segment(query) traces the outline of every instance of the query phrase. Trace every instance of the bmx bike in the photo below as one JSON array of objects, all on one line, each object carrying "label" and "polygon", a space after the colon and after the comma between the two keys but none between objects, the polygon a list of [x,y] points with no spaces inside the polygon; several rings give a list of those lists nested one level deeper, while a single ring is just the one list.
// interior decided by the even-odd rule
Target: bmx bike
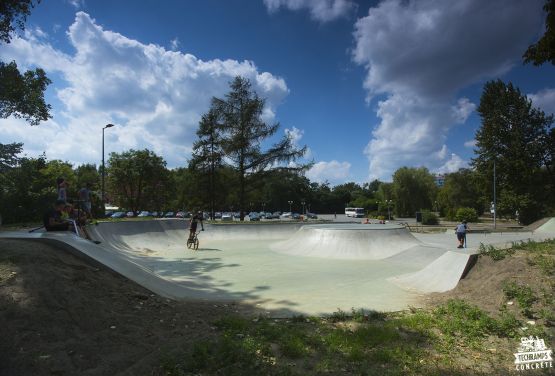
[{"label": "bmx bike", "polygon": [[187,241],[187,248],[194,250],[198,250],[199,242],[198,237],[198,233],[199,235],[200,231],[194,233],[193,237],[190,237]]}]

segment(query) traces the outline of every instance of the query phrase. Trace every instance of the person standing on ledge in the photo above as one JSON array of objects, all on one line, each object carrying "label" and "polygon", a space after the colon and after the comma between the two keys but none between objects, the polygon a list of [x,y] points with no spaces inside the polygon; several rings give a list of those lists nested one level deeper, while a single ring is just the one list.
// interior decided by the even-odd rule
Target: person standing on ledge
[{"label": "person standing on ledge", "polygon": [[461,223],[456,226],[455,230],[459,244],[457,248],[462,248],[465,246],[466,240],[466,233],[468,228],[467,225],[467,221],[464,219]]}]

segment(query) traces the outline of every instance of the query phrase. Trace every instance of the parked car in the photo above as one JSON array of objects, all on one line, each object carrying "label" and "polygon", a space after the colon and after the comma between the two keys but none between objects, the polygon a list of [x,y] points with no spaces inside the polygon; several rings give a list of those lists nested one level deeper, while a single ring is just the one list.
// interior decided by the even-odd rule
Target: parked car
[{"label": "parked car", "polygon": [[184,214],[186,214],[182,211],[178,211],[175,215],[176,218],[184,218]]},{"label": "parked car", "polygon": [[176,214],[172,211],[168,211],[164,216],[166,218],[173,218],[175,215]]},{"label": "parked car", "polygon": [[126,217],[126,213],[124,212],[116,212],[111,215],[111,218],[124,218]]},{"label": "parked car", "polygon": [[158,212],[156,211],[154,211],[150,213],[152,215],[150,216],[157,217],[158,217]]},{"label": "parked car", "polygon": [[252,212],[248,214],[249,220],[250,221],[260,221],[260,217],[258,213],[254,212]]},{"label": "parked car", "polygon": [[110,211],[105,211],[104,216],[106,218],[110,218],[114,213],[115,212],[108,210]]},{"label": "parked car", "polygon": [[146,217],[151,216],[151,213],[147,211],[142,211],[136,216],[139,217]]},{"label": "parked car", "polygon": [[221,221],[233,221],[233,217],[232,213],[231,213],[226,212],[221,214]]},{"label": "parked car", "polygon": [[136,214],[132,211],[128,211],[126,214],[127,217],[134,217],[135,215]]},{"label": "parked car", "polygon": [[310,219],[318,219],[318,217],[315,213],[307,212],[306,215],[307,218]]},{"label": "parked car", "polygon": [[284,213],[280,215],[280,219],[291,219],[292,217],[292,213],[290,212],[284,212]]},{"label": "parked car", "polygon": [[300,214],[298,213],[292,213],[291,216],[292,219],[295,220],[300,220]]},{"label": "parked car", "polygon": [[280,219],[281,212],[277,211],[278,212],[274,212],[272,215],[273,218],[276,219]]},{"label": "parked car", "polygon": [[222,217],[222,213],[220,212],[215,212],[214,215],[215,219],[221,219]]},{"label": "parked car", "polygon": [[265,213],[265,218],[268,219],[274,219],[274,215],[272,213],[268,212]]}]

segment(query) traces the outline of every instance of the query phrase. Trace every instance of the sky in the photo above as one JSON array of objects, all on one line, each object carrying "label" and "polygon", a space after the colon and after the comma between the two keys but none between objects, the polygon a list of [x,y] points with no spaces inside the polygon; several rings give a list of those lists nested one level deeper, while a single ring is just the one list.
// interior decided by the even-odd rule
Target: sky
[{"label": "sky", "polygon": [[211,97],[223,97],[229,90],[229,83],[237,74],[249,78],[255,91],[267,101],[263,117],[268,123],[280,122],[280,130],[272,141],[287,135],[297,146],[308,146],[302,162],[313,162],[313,167],[305,174],[313,181],[335,185],[351,181],[362,183],[377,179],[388,182],[399,167],[427,167],[432,173],[448,173],[467,166],[474,154],[474,136],[481,123],[476,111],[484,83],[497,78],[515,85],[546,113],[555,113],[555,66],[548,64],[538,67],[522,64],[522,53],[544,33],[543,0],[393,0],[371,1],[339,0],[119,0],[43,0],[28,18],[25,31],[0,47],[0,61],[16,61],[20,69],[43,68],[52,82],[46,93],[46,101],[52,105],[53,118],[34,127],[17,118],[0,119],[0,143],[23,142],[25,155],[35,157],[45,152],[47,159],[59,159],[76,165],[87,163],[99,164],[102,158],[102,127],[110,122],[116,126],[105,130],[105,153],[148,148],[164,158],[170,168],[187,166],[200,118],[209,109]]}]

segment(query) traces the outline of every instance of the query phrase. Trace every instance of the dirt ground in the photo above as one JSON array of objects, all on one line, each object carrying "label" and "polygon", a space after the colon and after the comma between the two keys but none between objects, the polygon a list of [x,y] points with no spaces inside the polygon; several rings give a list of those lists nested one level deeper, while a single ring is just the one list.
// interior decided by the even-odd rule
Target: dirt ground
[{"label": "dirt ground", "polygon": [[[428,307],[436,306],[450,299],[461,299],[479,307],[493,316],[498,316],[501,307],[508,302],[503,291],[503,285],[508,281],[513,281],[519,284],[532,287],[539,296],[544,292],[551,296],[551,300],[555,299],[554,281],[529,263],[529,256],[523,251],[518,251],[504,259],[496,261],[487,256],[480,256],[473,267],[464,278],[460,280],[456,288],[448,292],[431,294],[425,297],[425,302]],[[512,305],[507,305],[507,310],[514,313],[521,319],[527,322],[531,318],[526,318],[520,314],[517,304],[514,301]],[[548,326],[553,324],[547,322]],[[538,305],[543,302],[538,301]]]},{"label": "dirt ground", "polygon": [[56,247],[29,240],[12,240],[0,239],[0,375],[156,375],[161,373],[159,368],[161,359],[194,341],[211,338],[215,332],[211,324],[220,317],[233,313],[252,313],[249,307],[201,302],[174,302],[154,295],[144,288],[105,268],[97,266]]},{"label": "dirt ground", "polygon": [[[158,297],[143,288],[106,268],[76,256],[63,249],[31,240],[14,240],[0,239],[0,376],[11,375],[162,375],[161,363],[165,357],[181,353],[194,342],[213,338],[218,335],[212,323],[223,316],[239,313],[251,315],[258,313],[252,306],[203,302],[177,302]],[[474,267],[455,289],[446,293],[428,295],[426,305],[434,306],[453,298],[463,299],[496,316],[506,300],[503,293],[503,282],[511,280],[533,286],[536,291],[545,291],[553,297],[553,282],[538,270],[530,266],[526,254],[519,252],[503,260],[495,261],[488,257],[480,257]],[[498,343],[494,346],[505,346],[504,353],[511,355],[517,345],[513,339]],[[508,309],[525,321],[531,319],[522,317],[516,305],[508,305]]]}]

